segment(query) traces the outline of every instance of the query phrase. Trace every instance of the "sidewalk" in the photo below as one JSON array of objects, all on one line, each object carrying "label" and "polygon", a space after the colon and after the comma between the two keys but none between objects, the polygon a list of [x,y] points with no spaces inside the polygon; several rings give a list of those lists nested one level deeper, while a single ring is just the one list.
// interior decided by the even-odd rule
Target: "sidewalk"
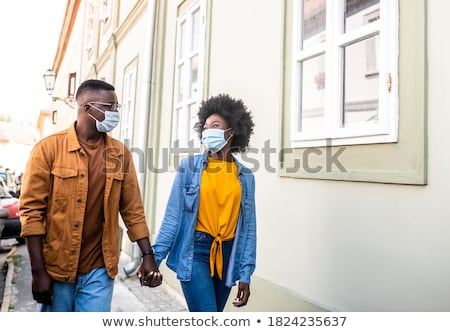
[{"label": "sidewalk", "polygon": [[[135,275],[127,277],[123,271],[123,267],[129,262],[129,258],[124,255],[119,262],[119,274],[115,281],[111,312],[176,312],[187,311],[182,297],[176,292],[164,283],[160,286],[155,288],[141,287],[137,278]],[[15,241],[1,240],[0,246],[4,249],[0,251],[0,268],[3,267],[4,262],[8,261],[8,270],[5,282],[3,299],[1,307],[1,311],[16,312],[30,312],[35,311],[36,303],[32,298],[31,287],[31,274],[28,253],[25,245],[13,245]]]}]

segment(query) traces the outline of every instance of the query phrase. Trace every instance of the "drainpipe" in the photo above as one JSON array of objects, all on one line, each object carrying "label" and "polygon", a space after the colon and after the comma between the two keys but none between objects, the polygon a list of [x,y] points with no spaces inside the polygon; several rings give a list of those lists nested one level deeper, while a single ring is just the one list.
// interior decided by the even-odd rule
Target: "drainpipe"
[{"label": "drainpipe", "polygon": [[[142,84],[142,103],[140,109],[145,118],[142,122],[144,128],[139,128],[137,142],[141,142],[142,146],[146,147],[148,142],[149,126],[149,117],[151,101],[151,81],[152,73],[153,51],[154,30],[156,15],[156,4],[157,0],[148,0],[148,8],[149,16],[147,21],[144,52],[143,77],[141,84]],[[140,248],[136,243],[133,243],[131,250],[131,262],[126,265],[123,269],[127,277],[128,276],[134,273],[141,263]],[[144,188],[145,184],[145,177],[146,173],[144,168],[143,173],[138,173],[138,179],[141,187],[141,191],[145,192]],[[146,150],[144,154],[146,161]]]}]

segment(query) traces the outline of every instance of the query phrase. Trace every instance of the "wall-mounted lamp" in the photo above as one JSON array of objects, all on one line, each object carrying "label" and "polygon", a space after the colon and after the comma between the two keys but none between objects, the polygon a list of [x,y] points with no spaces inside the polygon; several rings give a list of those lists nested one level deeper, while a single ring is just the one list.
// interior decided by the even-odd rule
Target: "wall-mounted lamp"
[{"label": "wall-mounted lamp", "polygon": [[47,69],[43,76],[45,87],[49,96],[51,96],[53,101],[62,101],[66,104],[71,108],[75,108],[73,97],[65,98],[58,97],[56,96],[52,96],[54,90],[55,86],[56,75],[55,72],[51,69]]},{"label": "wall-mounted lamp", "polygon": [[54,86],[56,77],[56,74],[50,69],[49,69],[44,73],[43,77],[45,85],[45,87],[49,96],[52,96],[54,90]]}]

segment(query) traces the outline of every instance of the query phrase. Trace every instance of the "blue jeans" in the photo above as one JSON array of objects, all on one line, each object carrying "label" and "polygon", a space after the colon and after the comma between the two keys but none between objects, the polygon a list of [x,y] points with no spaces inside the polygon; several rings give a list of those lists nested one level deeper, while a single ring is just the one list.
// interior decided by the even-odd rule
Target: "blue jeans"
[{"label": "blue jeans", "polygon": [[108,312],[110,311],[113,292],[114,282],[108,275],[104,266],[93,270],[85,274],[78,275],[74,283],[69,283],[53,280],[53,301],[51,305],[38,304],[37,311],[46,312]]},{"label": "blue jeans", "polygon": [[223,311],[232,288],[225,286],[226,273],[228,268],[228,264],[233,242],[232,240],[223,242],[223,279],[220,281],[216,271],[213,277],[211,277],[210,270],[210,249],[213,241],[213,237],[205,233],[196,231],[194,242],[194,254],[193,259],[191,281],[181,281],[182,289],[190,312],[219,312]]}]

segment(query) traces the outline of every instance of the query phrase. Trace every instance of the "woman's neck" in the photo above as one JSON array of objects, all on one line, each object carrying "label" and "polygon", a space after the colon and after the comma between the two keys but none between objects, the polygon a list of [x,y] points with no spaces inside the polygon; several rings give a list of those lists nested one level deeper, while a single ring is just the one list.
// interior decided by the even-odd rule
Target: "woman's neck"
[{"label": "woman's neck", "polygon": [[231,149],[226,149],[224,148],[216,153],[210,152],[209,157],[214,159],[217,160],[226,161],[230,162],[234,160],[233,159],[231,152]]}]

